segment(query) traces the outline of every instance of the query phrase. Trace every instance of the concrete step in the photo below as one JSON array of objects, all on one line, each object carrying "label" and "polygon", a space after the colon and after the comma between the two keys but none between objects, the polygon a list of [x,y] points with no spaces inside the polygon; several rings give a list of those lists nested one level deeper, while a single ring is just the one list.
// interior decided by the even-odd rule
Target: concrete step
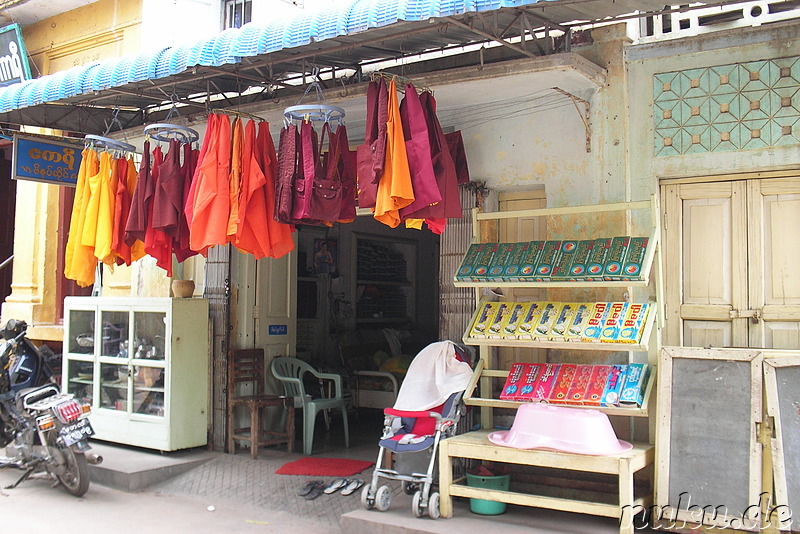
[{"label": "concrete step", "polygon": [[89,465],[92,482],[115,489],[128,492],[134,492],[186,472],[214,457],[214,453],[203,449],[192,449],[167,453],[91,440],[92,452],[103,457],[103,462],[98,465]]}]

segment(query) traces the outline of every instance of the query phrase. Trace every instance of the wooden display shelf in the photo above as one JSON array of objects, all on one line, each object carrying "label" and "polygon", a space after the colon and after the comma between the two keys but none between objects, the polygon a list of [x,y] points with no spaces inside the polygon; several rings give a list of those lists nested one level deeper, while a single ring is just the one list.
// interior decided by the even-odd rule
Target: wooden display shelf
[{"label": "wooden display shelf", "polygon": [[[652,492],[638,498],[634,495],[634,474],[654,463],[654,446],[644,443],[634,443],[632,450],[617,455],[601,456],[592,456],[545,450],[527,450],[498,446],[488,440],[489,431],[475,431],[455,436],[441,441],[439,446],[440,484],[440,509],[442,517],[449,518],[453,515],[452,496],[475,498],[520,505],[620,518],[620,534],[634,534],[633,514],[638,511],[652,506]],[[617,504],[561,498],[467,486],[459,483],[461,479],[453,481],[452,458],[463,458],[562,469],[567,470],[608,474],[618,476],[618,493]]]},{"label": "wooden display shelf", "polygon": [[[478,381],[482,378],[499,378],[504,379],[509,375],[509,370],[500,370],[486,369],[484,361],[480,360],[476,366],[471,380],[467,387],[463,398],[465,403],[470,406],[515,409],[529,401],[516,401],[477,397],[473,397]],[[564,406],[573,408],[595,410],[614,416],[646,417],[650,416],[649,405],[655,388],[656,376],[655,370],[651,370],[644,395],[642,407],[611,407],[587,405],[564,404]]]}]

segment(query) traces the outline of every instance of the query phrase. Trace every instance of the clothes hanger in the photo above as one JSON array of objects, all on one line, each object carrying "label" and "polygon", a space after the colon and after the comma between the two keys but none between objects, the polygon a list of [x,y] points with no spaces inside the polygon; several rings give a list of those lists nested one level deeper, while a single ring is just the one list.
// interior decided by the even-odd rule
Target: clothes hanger
[{"label": "clothes hanger", "polygon": [[397,90],[404,93],[404,88],[407,84],[411,84],[420,92],[429,92],[433,95],[433,91],[429,87],[421,85],[411,79],[404,76],[382,71],[378,71],[370,73],[370,80],[374,81],[377,79],[382,78],[389,82],[393,80],[397,83]]},{"label": "clothes hanger", "polygon": [[[295,121],[328,122],[336,121],[342,125],[345,114],[345,110],[340,107],[328,104],[318,80],[319,69],[315,67],[312,72],[312,76],[315,78],[308,86],[296,105],[285,108],[284,113],[285,120],[290,122]],[[316,100],[316,104],[302,104],[302,102],[312,89],[315,91]]]},{"label": "clothes hanger", "polygon": [[177,107],[178,99],[177,95],[173,94],[170,98],[172,105],[164,123],[156,123],[148,125],[144,129],[144,134],[148,137],[157,141],[169,142],[172,139],[177,139],[181,144],[194,143],[198,141],[200,137],[197,131],[188,127],[168,122],[174,117],[181,117]]},{"label": "clothes hanger", "polygon": [[127,152],[135,152],[137,148],[133,145],[107,137],[114,125],[117,124],[120,131],[123,131],[123,127],[118,117],[120,108],[116,107],[113,114],[112,119],[103,135],[87,134],[84,139],[86,140],[86,145],[97,148]]}]

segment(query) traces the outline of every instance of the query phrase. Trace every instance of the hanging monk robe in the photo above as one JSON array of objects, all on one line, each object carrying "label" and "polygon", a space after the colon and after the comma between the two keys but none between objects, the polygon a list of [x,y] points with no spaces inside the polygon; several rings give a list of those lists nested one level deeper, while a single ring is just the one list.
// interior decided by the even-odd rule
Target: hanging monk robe
[{"label": "hanging monk robe", "polygon": [[378,82],[373,81],[368,85],[367,96],[367,113],[364,144],[357,147],[357,175],[358,207],[363,208],[375,208],[379,180],[383,173],[386,154],[388,111],[388,93],[385,80],[381,78]]},{"label": "hanging monk robe", "polygon": [[427,122],[419,97],[413,84],[408,83],[405,88],[405,97],[400,106],[400,111],[409,166],[415,199],[413,203],[399,211],[402,220],[422,218],[419,214],[425,208],[430,208],[426,212],[429,216],[436,211],[441,211],[443,216],[443,208],[436,210],[435,206],[441,202],[442,196],[434,171]]},{"label": "hanging monk robe", "polygon": [[401,221],[399,210],[413,203],[415,199],[411,179],[402,126],[395,82],[393,79],[389,85],[389,93],[388,97],[389,105],[387,128],[386,154],[383,173],[379,180],[374,215],[375,219],[392,228],[397,227]]},{"label": "hanging monk robe", "polygon": [[132,186],[131,180],[129,163],[132,163],[130,159],[121,158],[117,160],[118,174],[116,197],[114,204],[114,234],[111,240],[111,248],[117,256],[117,265],[131,265],[131,247],[125,241],[125,226],[128,222],[128,216],[131,210],[131,200],[136,184],[134,177]]},{"label": "hanging monk robe", "polygon": [[241,119],[237,117],[233,122],[232,131],[232,146],[229,178],[228,183],[230,199],[230,210],[227,227],[227,236],[228,240],[232,240],[236,234],[241,215],[239,210],[240,206],[240,199],[242,184],[243,139],[244,133]]},{"label": "hanging monk robe", "polygon": [[[300,127],[300,136],[297,173],[294,177],[292,193],[292,210],[291,215],[292,221],[297,223],[318,224],[322,221],[311,216],[313,191],[315,177],[322,172],[319,154],[320,149],[318,137],[310,121],[303,121]],[[330,130],[326,122],[322,130],[322,141],[324,142],[326,132]]]},{"label": "hanging monk robe", "polygon": [[192,218],[190,226],[190,248],[205,256],[210,247],[227,243],[227,225],[230,209],[230,196],[228,185],[231,157],[231,123],[226,115],[218,115],[215,131],[207,131],[206,135],[213,136],[203,160],[199,162],[195,179],[196,185],[192,208]]},{"label": "hanging monk robe", "polygon": [[273,211],[275,204],[275,186],[277,178],[277,157],[274,144],[269,131],[269,124],[265,122],[259,122],[255,148],[256,161],[265,177],[265,183],[263,188],[265,196],[266,219],[271,248],[270,257],[279,258],[293,250],[295,246],[293,236],[294,226],[278,222]]},{"label": "hanging monk robe", "polygon": [[160,168],[158,179],[154,177],[155,187],[153,199],[153,207],[152,226],[173,238],[177,236],[180,219],[183,209],[182,203],[183,199],[184,178],[180,163],[180,142],[176,139],[170,139],[169,147],[163,163]]},{"label": "hanging monk robe", "polygon": [[[156,265],[167,271],[167,276],[172,277],[172,238],[162,231],[153,227],[152,222],[155,210],[158,208],[153,201],[148,216],[148,225],[145,236],[145,252],[156,260]],[[153,152],[153,156],[152,179],[154,184],[154,188],[158,188],[160,177],[166,161],[174,157],[169,150],[166,158],[160,146],[157,146]],[[168,171],[171,165],[166,165]]]},{"label": "hanging monk robe", "polygon": [[80,287],[86,287],[94,284],[96,261],[93,252],[93,248],[81,244],[84,226],[86,222],[86,212],[89,200],[89,190],[88,177],[97,174],[99,167],[99,156],[95,150],[87,148],[82,151],[82,159],[77,178],[76,191],[70,223],[70,228],[65,253],[65,268],[64,273],[66,278],[76,281]]},{"label": "hanging monk robe", "polygon": [[107,265],[112,266],[116,263],[116,256],[112,249],[115,201],[116,197],[116,188],[118,180],[118,159],[109,154],[102,154],[101,159],[101,171],[99,175],[96,233],[94,247],[94,254],[96,258]]},{"label": "hanging monk robe", "polygon": [[252,254],[257,259],[268,256],[271,252],[270,236],[267,224],[267,208],[264,190],[266,179],[256,159],[255,149],[256,137],[256,130],[254,121],[249,121],[244,130],[244,140],[242,145],[241,174],[241,190],[238,210],[240,218],[236,233],[232,239],[232,243],[242,252]]},{"label": "hanging monk robe", "polygon": [[461,218],[462,215],[460,197],[455,166],[451,156],[440,124],[436,115],[436,102],[431,92],[424,92],[420,97],[420,102],[423,108],[428,126],[433,166],[439,184],[442,192],[442,202],[438,205],[426,208],[417,213],[417,216],[424,216],[426,224],[433,233],[441,234],[446,227],[446,218]]},{"label": "hanging monk robe", "polygon": [[470,177],[466,155],[461,130],[444,134],[445,138],[456,169],[457,179],[458,184],[470,183]]},{"label": "hanging monk robe", "polygon": [[179,220],[177,236],[173,237],[173,251],[178,262],[181,263],[198,253],[189,248],[189,229],[187,216],[184,208],[189,197],[192,182],[197,163],[198,151],[193,149],[190,143],[183,144],[183,164],[181,168],[181,172],[183,181],[183,194],[180,204]]},{"label": "hanging monk robe", "polygon": [[142,158],[128,218],[125,229],[124,239],[127,244],[132,247],[136,241],[144,241],[148,223],[148,217],[154,189],[150,165],[151,156],[150,151],[150,141],[145,141],[143,145]]},{"label": "hanging monk robe", "polygon": [[292,213],[293,183],[297,172],[299,135],[295,124],[290,124],[285,128],[281,128],[277,158],[277,170],[275,186],[275,196],[273,214],[276,221],[287,224],[293,223],[291,213]]},{"label": "hanging monk robe", "polygon": [[217,124],[218,114],[209,114],[207,124],[205,135],[199,153],[196,158],[195,167],[192,174],[192,177],[184,203],[184,212],[190,236],[193,217],[193,210],[194,200],[196,195],[197,179],[200,167],[200,163],[204,160],[210,145],[212,145],[212,138],[215,143],[214,133],[217,128]]},{"label": "hanging monk robe", "polygon": [[342,196],[340,213],[337,218],[337,222],[347,223],[352,222],[356,216],[357,169],[357,157],[356,152],[349,149],[349,141],[345,127],[342,123],[337,130],[341,157],[341,165],[340,169],[341,177],[341,196]]}]

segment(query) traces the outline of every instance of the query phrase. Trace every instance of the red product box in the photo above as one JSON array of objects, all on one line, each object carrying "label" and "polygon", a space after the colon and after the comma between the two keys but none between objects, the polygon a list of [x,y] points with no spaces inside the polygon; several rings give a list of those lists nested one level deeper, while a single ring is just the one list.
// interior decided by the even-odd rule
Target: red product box
[{"label": "red product box", "polygon": [[546,400],[549,398],[556,381],[557,376],[560,368],[560,364],[547,363],[543,365],[542,369],[534,386],[533,400]]},{"label": "red product box", "polygon": [[583,403],[585,405],[599,406],[608,381],[609,376],[611,372],[612,366],[608,365],[594,365],[588,388],[584,396]]},{"label": "red product box", "polygon": [[605,320],[610,304],[605,302],[599,302],[595,304],[594,308],[585,328],[584,328],[581,340],[591,342],[599,342]]},{"label": "red product box", "polygon": [[592,376],[593,365],[581,364],[578,367],[569,390],[567,394],[566,401],[569,404],[573,404],[580,405],[584,403],[584,398]]},{"label": "red product box", "polygon": [[529,401],[534,400],[534,387],[541,373],[543,365],[541,364],[527,364],[527,367],[519,383],[520,385],[513,400],[520,401]]},{"label": "red product box", "polygon": [[554,386],[548,399],[550,403],[559,404],[567,404],[567,396],[578,368],[578,364],[561,364]]},{"label": "red product box", "polygon": [[532,364],[518,363],[514,363],[511,367],[510,371],[499,397],[501,400],[513,400],[519,389],[522,379],[525,374],[526,367]]}]

